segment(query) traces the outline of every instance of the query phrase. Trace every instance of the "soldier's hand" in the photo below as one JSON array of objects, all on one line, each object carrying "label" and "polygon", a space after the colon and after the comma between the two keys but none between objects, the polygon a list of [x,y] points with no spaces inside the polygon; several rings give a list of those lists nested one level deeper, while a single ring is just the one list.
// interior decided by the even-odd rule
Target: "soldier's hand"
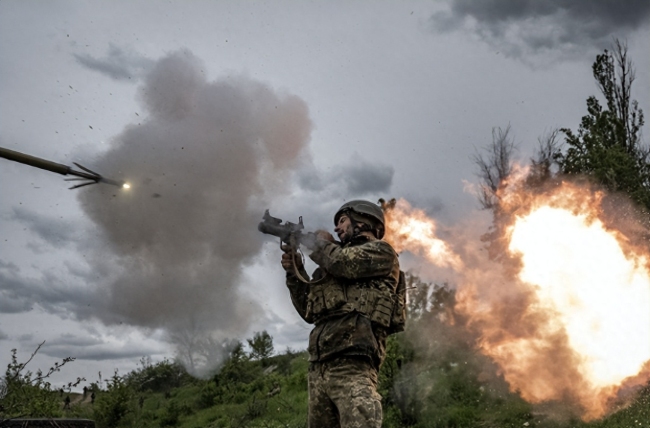
[{"label": "soldier's hand", "polygon": [[281,247],[284,252],[281,259],[281,264],[284,270],[291,273],[294,273],[293,266],[292,255],[295,262],[296,269],[301,270],[303,267],[302,259],[298,255],[297,253],[293,252],[290,246],[285,244]]},{"label": "soldier's hand", "polygon": [[336,242],[332,234],[324,230],[317,230],[315,233],[317,238],[323,240],[334,243]]}]

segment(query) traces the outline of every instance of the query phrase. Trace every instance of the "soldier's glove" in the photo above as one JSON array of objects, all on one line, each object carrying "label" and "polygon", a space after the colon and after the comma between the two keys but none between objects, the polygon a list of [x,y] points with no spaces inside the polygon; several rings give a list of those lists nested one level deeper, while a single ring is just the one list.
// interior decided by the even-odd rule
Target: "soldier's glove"
[{"label": "soldier's glove", "polygon": [[290,246],[285,244],[280,247],[284,252],[282,255],[281,264],[284,270],[291,273],[294,273],[294,268],[293,264],[295,263],[296,269],[300,270],[303,269],[303,263],[302,259]]},{"label": "soldier's glove", "polygon": [[332,234],[324,230],[318,230],[315,232],[317,239],[318,239],[326,241],[331,243],[335,243],[336,242]]}]

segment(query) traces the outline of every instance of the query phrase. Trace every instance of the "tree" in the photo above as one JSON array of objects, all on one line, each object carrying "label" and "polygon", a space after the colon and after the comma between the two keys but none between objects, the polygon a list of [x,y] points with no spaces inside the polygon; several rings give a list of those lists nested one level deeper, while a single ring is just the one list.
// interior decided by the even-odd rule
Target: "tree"
[{"label": "tree", "polygon": [[254,360],[260,360],[264,361],[273,354],[274,349],[272,335],[271,337],[266,330],[259,332],[255,332],[253,339],[246,339],[251,349],[250,358]]},{"label": "tree", "polygon": [[407,324],[412,321],[418,321],[429,309],[429,297],[432,286],[431,284],[421,280],[421,278],[412,272],[408,270],[405,274],[405,278],[407,294]]},{"label": "tree", "polygon": [[538,139],[538,148],[535,154],[531,159],[531,169],[527,178],[528,182],[533,186],[544,182],[554,176],[558,173],[557,164],[554,159],[559,150],[558,136],[560,131],[559,129],[554,129]]},{"label": "tree", "polygon": [[492,143],[483,149],[488,153],[485,158],[479,151],[472,157],[479,170],[477,174],[480,180],[480,186],[481,192],[478,197],[481,207],[485,209],[494,209],[498,204],[498,197],[497,193],[504,181],[512,173],[513,162],[512,158],[516,148],[514,143],[509,135],[510,131],[509,124],[504,131],[501,127],[492,129]]},{"label": "tree", "polygon": [[245,352],[243,343],[241,341],[234,339],[229,345],[230,350],[229,351],[229,356],[228,360],[237,363],[248,361],[248,357]]},{"label": "tree", "polygon": [[583,117],[576,134],[568,128],[560,129],[565,135],[566,151],[558,150],[553,156],[563,174],[584,174],[590,176],[610,191],[615,192],[625,192],[635,201],[650,210],[650,167],[648,163],[649,149],[642,143],[640,131],[644,123],[643,111],[639,107],[638,102],[632,99],[632,85],[635,79],[635,73],[632,62],[628,57],[627,45],[616,39],[613,52],[605,50],[603,54],[598,55],[592,67],[594,77],[598,87],[606,101],[606,109],[602,106],[596,97],[592,96],[587,99],[587,115]]}]

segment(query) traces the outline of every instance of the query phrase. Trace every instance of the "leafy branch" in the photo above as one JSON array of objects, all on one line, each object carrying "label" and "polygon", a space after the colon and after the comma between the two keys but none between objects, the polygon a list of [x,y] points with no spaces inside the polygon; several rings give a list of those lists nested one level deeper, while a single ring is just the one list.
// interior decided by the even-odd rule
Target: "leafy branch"
[{"label": "leafy branch", "polygon": [[[24,363],[18,362],[17,349],[11,349],[11,360],[0,383],[0,427],[5,425],[12,419],[28,416],[33,417],[48,417],[59,416],[61,411],[57,400],[51,389],[51,384],[47,380],[55,373],[60,371],[63,366],[75,360],[73,357],[67,357],[57,362],[45,372],[38,369],[35,374],[30,371],[23,372],[27,366],[41,349],[46,341],[42,341]],[[62,388],[69,391],[86,379],[82,377],[77,377],[76,381],[68,383]]]}]

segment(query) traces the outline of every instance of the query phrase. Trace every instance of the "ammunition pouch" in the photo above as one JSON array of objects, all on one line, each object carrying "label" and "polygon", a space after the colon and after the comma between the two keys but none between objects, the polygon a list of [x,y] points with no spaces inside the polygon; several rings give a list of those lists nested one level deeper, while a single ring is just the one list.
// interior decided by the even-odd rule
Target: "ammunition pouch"
[{"label": "ammunition pouch", "polygon": [[344,285],[330,279],[324,283],[311,286],[308,296],[306,317],[313,319],[317,322],[330,316],[341,315],[352,312],[357,312],[369,318],[373,323],[386,328],[390,328],[395,310],[395,304],[393,294],[388,287],[380,281],[373,281],[355,282]]},{"label": "ammunition pouch", "polygon": [[310,318],[316,320],[322,317],[329,312],[335,311],[345,305],[346,301],[346,296],[342,286],[330,280],[322,284],[312,285],[311,284],[308,296],[306,312],[306,318]]},{"label": "ammunition pouch", "polygon": [[390,326],[388,330],[388,334],[398,333],[399,332],[404,331],[406,322],[406,286],[405,273],[400,270],[398,282],[395,294],[395,304],[393,305],[391,317]]}]

